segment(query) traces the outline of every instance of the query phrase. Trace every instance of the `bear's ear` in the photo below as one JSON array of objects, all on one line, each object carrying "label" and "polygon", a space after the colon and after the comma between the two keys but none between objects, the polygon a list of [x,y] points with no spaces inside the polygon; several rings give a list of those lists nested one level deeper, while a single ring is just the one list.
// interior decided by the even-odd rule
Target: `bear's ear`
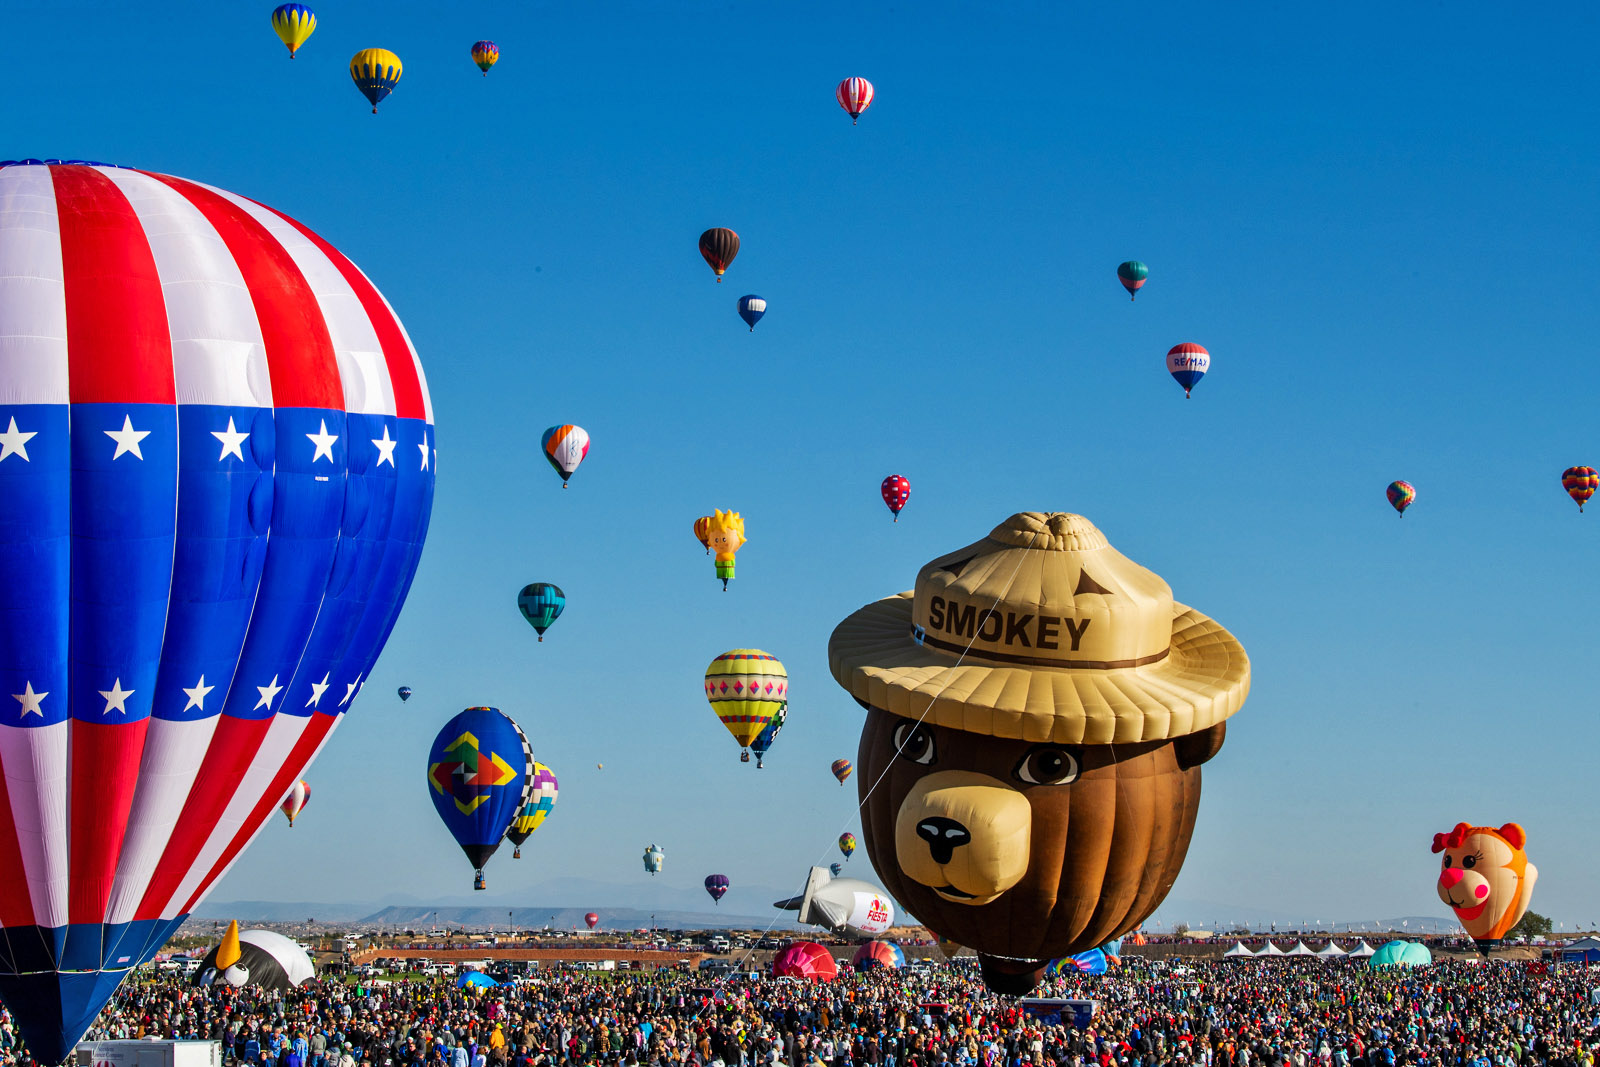
[{"label": "bear's ear", "polygon": [[1525,830],[1518,823],[1507,823],[1500,828],[1499,832],[1513,848],[1520,850],[1524,848],[1526,841]]},{"label": "bear's ear", "polygon": [[1219,752],[1224,743],[1226,728],[1225,722],[1219,722],[1199,732],[1181,737],[1175,740],[1176,757],[1180,769],[1187,770],[1207,762]]}]

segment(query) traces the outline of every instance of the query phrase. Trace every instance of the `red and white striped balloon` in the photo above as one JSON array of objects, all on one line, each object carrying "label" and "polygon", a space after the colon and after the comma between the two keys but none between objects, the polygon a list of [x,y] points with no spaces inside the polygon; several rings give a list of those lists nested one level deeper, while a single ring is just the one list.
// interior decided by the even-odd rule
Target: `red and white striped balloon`
[{"label": "red and white striped balloon", "polygon": [[851,115],[854,125],[861,114],[865,112],[871,104],[875,93],[872,83],[862,77],[848,77],[841,82],[836,91],[836,97],[841,107]]}]

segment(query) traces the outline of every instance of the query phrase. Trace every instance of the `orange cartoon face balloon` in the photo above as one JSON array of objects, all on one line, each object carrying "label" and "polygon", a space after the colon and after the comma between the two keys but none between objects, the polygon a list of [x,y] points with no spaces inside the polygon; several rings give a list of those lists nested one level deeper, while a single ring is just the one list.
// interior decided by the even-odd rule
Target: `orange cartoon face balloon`
[{"label": "orange cartoon face balloon", "polygon": [[1431,851],[1443,854],[1437,890],[1442,901],[1451,906],[1469,935],[1484,951],[1497,945],[1527,912],[1538,871],[1525,854],[1526,833],[1518,823],[1507,823],[1498,829],[1459,823],[1449,832],[1435,835]]}]

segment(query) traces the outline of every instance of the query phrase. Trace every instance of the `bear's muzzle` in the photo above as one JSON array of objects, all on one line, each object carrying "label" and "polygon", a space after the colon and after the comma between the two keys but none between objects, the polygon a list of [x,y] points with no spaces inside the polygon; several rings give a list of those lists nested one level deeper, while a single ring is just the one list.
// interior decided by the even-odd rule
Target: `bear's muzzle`
[{"label": "bear's muzzle", "polygon": [[895,827],[895,852],[903,873],[950,901],[974,905],[988,904],[1023,879],[1029,866],[1031,831],[1031,807],[1026,797],[1008,784],[990,776],[966,771],[945,771],[920,778],[900,806]]}]

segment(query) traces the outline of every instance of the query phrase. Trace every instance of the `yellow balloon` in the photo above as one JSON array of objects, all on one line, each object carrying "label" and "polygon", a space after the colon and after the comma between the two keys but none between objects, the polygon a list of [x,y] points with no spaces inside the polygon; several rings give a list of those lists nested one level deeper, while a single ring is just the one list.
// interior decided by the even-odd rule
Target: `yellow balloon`
[{"label": "yellow balloon", "polygon": [[305,43],[315,30],[317,22],[315,13],[307,5],[296,3],[284,3],[272,12],[271,21],[275,31],[293,58],[298,48]]},{"label": "yellow balloon", "polygon": [[[715,658],[707,668],[705,675],[706,697],[720,720],[742,747],[748,747],[787,703],[788,683],[786,669],[776,658],[758,649],[734,649]],[[748,751],[741,758],[748,760]]]}]

